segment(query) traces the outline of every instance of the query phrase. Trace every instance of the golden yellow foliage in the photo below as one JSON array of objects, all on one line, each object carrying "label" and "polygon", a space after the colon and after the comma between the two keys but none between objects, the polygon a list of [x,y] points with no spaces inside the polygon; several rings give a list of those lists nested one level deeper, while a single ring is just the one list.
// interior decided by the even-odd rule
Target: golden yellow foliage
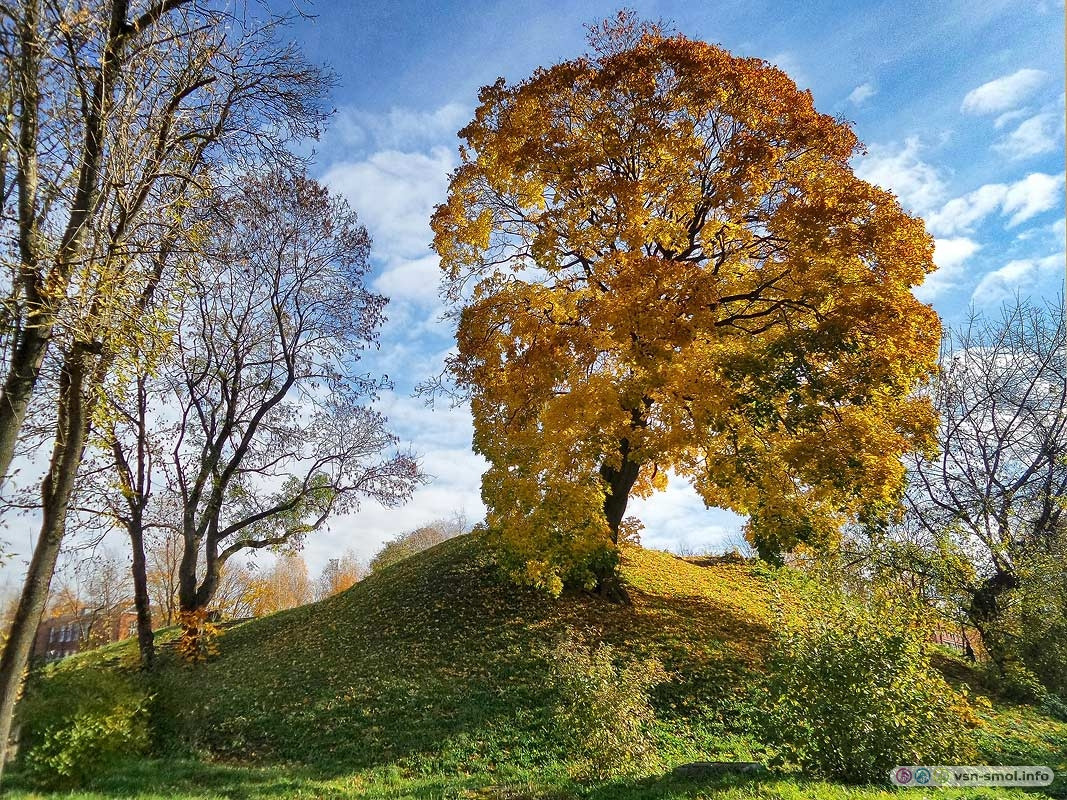
[{"label": "golden yellow foliage", "polygon": [[178,616],[181,632],[177,645],[178,654],[184,664],[191,665],[203,662],[218,654],[218,637],[221,631],[219,626],[210,621],[206,608],[190,611],[181,611]]},{"label": "golden yellow foliage", "polygon": [[849,126],[814,110],[811,95],[769,64],[650,27],[617,24],[598,34],[598,53],[539,70],[519,84],[485,86],[474,119],[463,131],[462,163],[451,177],[450,194],[431,220],[448,296],[456,313],[458,353],[448,361],[449,374],[471,396],[476,448],[491,464],[482,482],[488,527],[506,547],[519,578],[557,591],[561,580],[591,584],[615,568],[615,547],[627,496],[662,490],[669,469],[689,479],[707,503],[750,515],[749,537],[766,550],[832,545],[841,524],[873,509],[895,504],[903,476],[901,453],[931,447],[934,418],[929,402],[913,393],[933,370],[940,333],[938,316],[910,292],[933,268],[933,244],[921,220],[907,215],[892,194],[856,178],[848,162],[860,147]]}]

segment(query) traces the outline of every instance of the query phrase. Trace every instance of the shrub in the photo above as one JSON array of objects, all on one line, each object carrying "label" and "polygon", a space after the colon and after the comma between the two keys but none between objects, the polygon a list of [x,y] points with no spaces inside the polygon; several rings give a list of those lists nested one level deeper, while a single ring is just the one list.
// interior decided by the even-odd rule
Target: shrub
[{"label": "shrub", "polygon": [[448,519],[440,519],[387,541],[370,562],[369,567],[372,572],[378,572],[413,555],[422,552],[443,542],[461,535],[467,530],[466,518],[461,514],[457,514]]},{"label": "shrub", "polygon": [[1045,682],[1024,664],[1015,658],[1011,658],[998,665],[994,663],[987,664],[987,679],[997,693],[1011,701],[1039,706],[1049,715],[1067,722],[1067,704],[1059,694],[1049,691]]},{"label": "shrub", "polygon": [[590,645],[580,635],[562,638],[549,654],[552,678],[560,698],[554,714],[558,735],[574,758],[572,773],[580,779],[598,779],[644,773],[656,766],[659,761],[652,737],[655,714],[649,698],[649,689],[669,679],[662,664],[654,659],[636,660],[623,665],[617,664],[614,648],[606,644]]},{"label": "shrub", "polygon": [[149,695],[137,681],[109,670],[65,666],[51,671],[45,683],[32,682],[18,710],[25,770],[33,782],[48,787],[72,786],[107,772],[119,758],[144,752],[149,740],[147,723]]},{"label": "shrub", "polygon": [[1056,552],[1028,558],[1019,565],[1023,585],[1012,592],[1003,617],[990,634],[1000,639],[1007,657],[1006,672],[1014,671],[1019,674],[1003,676],[1006,683],[1030,683],[1036,679],[1044,689],[1035,689],[1027,702],[1063,703],[1067,696],[1067,565],[1067,534],[1064,534],[1065,543],[1059,544]]},{"label": "shrub", "polygon": [[777,750],[776,763],[797,766],[811,775],[849,782],[884,782],[894,765],[966,763],[974,748],[971,727],[979,723],[965,696],[952,688],[930,664],[924,635],[908,611],[891,607],[868,609],[839,600],[824,600],[805,610],[802,620],[785,621],[776,639],[776,645],[763,691],[759,724],[765,743]]}]

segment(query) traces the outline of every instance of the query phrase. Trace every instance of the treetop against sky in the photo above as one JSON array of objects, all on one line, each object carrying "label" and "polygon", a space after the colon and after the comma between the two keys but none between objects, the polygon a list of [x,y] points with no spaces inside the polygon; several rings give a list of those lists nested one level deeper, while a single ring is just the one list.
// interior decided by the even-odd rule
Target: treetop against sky
[{"label": "treetop against sky", "polygon": [[[850,121],[868,153],[853,160],[858,176],[896,192],[906,209],[923,217],[936,240],[935,271],[915,293],[941,314],[946,326],[961,322],[970,306],[992,310],[1016,293],[1036,299],[1056,295],[1065,277],[1063,0],[833,2],[817,0],[801,4],[752,0],[629,3],[642,19],[662,19],[684,35],[718,44],[736,55],[765,58],[812,92],[816,109]],[[428,221],[435,205],[445,199],[449,172],[459,164],[457,131],[472,118],[479,88],[502,76],[510,83],[587,50],[583,25],[615,14],[615,3],[481,2],[363,4],[348,0],[299,5],[313,16],[297,20],[290,32],[313,62],[328,64],[338,74],[333,122],[315,149],[314,175],[348,198],[373,237],[371,286],[390,298],[380,351],[366,355],[365,368],[389,374],[396,388],[381,397],[392,428],[421,455],[425,471],[437,477],[401,509],[386,510],[370,504],[331,523],[331,531],[309,538],[305,555],[313,571],[348,547],[369,557],[385,539],[461,508],[474,521],[482,516],[478,479],[487,464],[471,452],[471,418],[466,408],[428,407],[410,395],[415,384],[440,371],[444,355],[454,346],[451,327],[440,319],[439,272]],[[741,525],[736,516],[708,510],[682,480],[629,508],[645,522],[644,543],[656,547],[719,546]],[[35,526],[10,522],[5,535],[18,555],[6,572],[21,572]],[[291,0],[272,0],[275,11],[293,11]]]}]

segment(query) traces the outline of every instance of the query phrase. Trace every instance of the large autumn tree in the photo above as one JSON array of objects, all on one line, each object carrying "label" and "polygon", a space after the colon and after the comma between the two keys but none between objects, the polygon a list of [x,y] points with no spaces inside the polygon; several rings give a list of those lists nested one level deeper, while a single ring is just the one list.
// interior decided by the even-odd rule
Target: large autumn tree
[{"label": "large autumn tree", "polygon": [[431,223],[457,328],[458,350],[447,362],[447,373],[472,404],[475,448],[490,461],[482,485],[488,527],[517,576],[555,590],[568,580],[620,595],[614,566],[628,499],[663,487],[669,470],[689,479],[708,505],[749,515],[747,535],[765,554],[832,543],[842,523],[896,504],[904,472],[901,454],[929,446],[935,422],[930,403],[913,392],[930,374],[938,352],[939,319],[910,292],[932,269],[932,242],[920,220],[906,214],[892,194],[856,178],[848,162],[860,149],[850,126],[814,110],[811,95],[766,61],[736,57],[719,48],[622,16],[590,33],[595,53],[539,71],[513,86],[501,80],[481,90],[476,117],[462,132],[461,162]]}]

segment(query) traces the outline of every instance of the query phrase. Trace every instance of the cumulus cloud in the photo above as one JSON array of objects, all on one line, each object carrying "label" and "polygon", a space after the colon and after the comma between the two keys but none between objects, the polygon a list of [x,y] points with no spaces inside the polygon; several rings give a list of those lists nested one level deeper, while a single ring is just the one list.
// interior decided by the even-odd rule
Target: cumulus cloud
[{"label": "cumulus cloud", "polygon": [[646,499],[636,498],[629,503],[627,514],[640,518],[645,526],[641,534],[642,544],[648,547],[677,551],[681,548],[716,551],[728,548],[739,535],[746,518],[724,509],[708,509],[688,481],[670,474],[667,489]]},{"label": "cumulus cloud", "polygon": [[995,304],[1011,298],[1016,292],[1025,293],[1047,278],[1056,275],[1062,276],[1067,266],[1067,253],[1061,252],[1043,257],[1012,260],[1000,268],[986,274],[977,285],[972,295],[972,301],[978,304]]},{"label": "cumulus cloud", "polygon": [[1013,227],[1039,214],[1054,208],[1058,203],[1064,187],[1065,179],[1064,174],[1052,175],[1041,173],[1032,173],[1009,187],[1004,198],[1003,213],[1011,216],[1007,227]]},{"label": "cumulus cloud", "polygon": [[360,161],[343,161],[332,165],[322,179],[332,189],[347,197],[374,238],[375,253],[386,259],[420,258],[426,255],[432,237],[429,226],[429,218],[435,205],[445,199],[449,173],[455,162],[452,151],[444,146],[436,146],[427,153],[392,150],[377,151]]},{"label": "cumulus cloud", "polygon": [[1000,114],[994,121],[994,128],[998,130],[1015,121],[1026,117],[1030,110],[1027,108],[1022,108]]},{"label": "cumulus cloud", "polygon": [[848,101],[856,105],[861,105],[868,99],[877,93],[877,89],[868,81],[855,87],[848,97]]},{"label": "cumulus cloud", "polygon": [[964,272],[964,264],[982,247],[969,237],[936,238],[933,260],[938,268],[927,277],[925,281],[913,291],[917,297],[925,302],[930,302],[945,292],[957,286]]},{"label": "cumulus cloud", "polygon": [[1055,207],[1060,201],[1064,186],[1064,176],[1034,172],[1012,184],[986,184],[967,194],[950,200],[939,209],[927,215],[927,223],[931,231],[943,236],[972,232],[976,224],[996,212],[1008,217],[1007,226],[1013,227]]},{"label": "cumulus cloud", "polygon": [[350,107],[339,109],[327,134],[333,145],[362,150],[378,150],[389,149],[412,150],[426,149],[455,139],[457,131],[464,126],[471,116],[471,109],[458,103],[449,103],[436,109],[423,110],[395,107],[384,113],[377,113]]},{"label": "cumulus cloud", "polygon": [[962,101],[961,110],[966,113],[977,114],[986,114],[1004,112],[1018,107],[1039,88],[1047,77],[1044,71],[1033,69],[1021,69],[1016,72],[988,82],[968,92]]},{"label": "cumulus cloud", "polygon": [[374,282],[375,289],[389,297],[402,299],[424,307],[437,308],[439,304],[438,285],[440,280],[439,261],[436,255],[429,254],[421,258],[398,260],[387,265]]},{"label": "cumulus cloud", "polygon": [[1013,131],[993,145],[993,149],[1013,160],[1019,160],[1057,150],[1064,131],[1064,122],[1063,115],[1050,112],[1045,112],[1030,117],[1017,126]]},{"label": "cumulus cloud", "polygon": [[908,137],[903,144],[871,145],[868,155],[857,162],[855,171],[858,176],[869,182],[894,192],[905,206],[914,212],[922,214],[938,206],[945,193],[945,184],[937,169],[920,158],[921,144],[917,137]]}]

